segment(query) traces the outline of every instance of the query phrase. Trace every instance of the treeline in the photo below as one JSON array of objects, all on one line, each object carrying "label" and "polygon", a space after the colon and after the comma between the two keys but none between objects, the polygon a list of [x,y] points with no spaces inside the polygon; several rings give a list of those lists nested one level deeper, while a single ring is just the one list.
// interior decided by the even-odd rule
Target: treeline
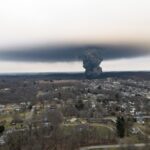
[{"label": "treeline", "polygon": [[5,141],[7,142],[0,149],[1,150],[77,150],[82,146],[88,145],[105,144],[112,144],[116,143],[116,138],[114,138],[114,133],[111,131],[107,130],[107,135],[106,132],[101,132],[99,128],[95,126],[93,126],[86,124],[82,124],[74,125],[64,124],[62,113],[57,110],[52,110],[40,115],[40,118],[35,116],[31,120],[26,122],[27,126],[28,127],[18,130],[11,132],[13,133],[7,134]]}]

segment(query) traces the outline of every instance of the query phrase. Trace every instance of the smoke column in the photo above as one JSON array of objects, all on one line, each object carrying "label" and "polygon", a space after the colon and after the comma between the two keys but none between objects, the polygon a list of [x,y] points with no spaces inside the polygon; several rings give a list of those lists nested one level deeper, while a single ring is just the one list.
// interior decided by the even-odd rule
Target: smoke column
[{"label": "smoke column", "polygon": [[102,72],[102,67],[101,69],[100,64],[102,61],[103,60],[101,56],[98,52],[97,50],[93,49],[94,50],[90,49],[92,50],[87,50],[84,55],[83,58],[83,66],[85,69],[85,75],[89,78],[94,78],[100,76]]}]

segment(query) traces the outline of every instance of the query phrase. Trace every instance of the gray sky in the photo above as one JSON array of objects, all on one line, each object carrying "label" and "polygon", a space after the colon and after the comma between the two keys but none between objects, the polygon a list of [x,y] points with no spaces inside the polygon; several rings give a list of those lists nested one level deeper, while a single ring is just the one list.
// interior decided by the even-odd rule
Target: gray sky
[{"label": "gray sky", "polygon": [[[37,45],[39,46],[43,45],[77,44],[130,44],[146,46],[149,46],[150,38],[150,1],[148,0],[0,0],[0,52],[8,50],[13,52],[15,47],[20,47]],[[52,63],[48,62],[27,62],[23,61],[19,63],[14,60],[10,60],[0,59],[1,64],[0,67],[0,72],[11,72],[42,71],[83,71],[81,62],[75,62],[67,64],[66,62],[60,64],[59,62]],[[104,70],[108,71],[111,70],[150,70],[149,56],[145,57],[141,56],[140,58],[123,58],[120,60],[113,60],[105,61],[102,63]],[[23,51],[23,48],[18,50]]]}]

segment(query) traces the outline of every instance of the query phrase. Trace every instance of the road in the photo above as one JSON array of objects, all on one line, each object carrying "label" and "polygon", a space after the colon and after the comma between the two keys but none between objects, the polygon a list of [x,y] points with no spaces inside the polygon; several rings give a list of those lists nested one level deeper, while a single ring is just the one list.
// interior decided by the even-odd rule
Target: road
[{"label": "road", "polygon": [[[143,143],[138,143],[140,144],[134,144],[130,145],[126,144],[122,145],[116,144],[118,145],[104,145],[90,146],[80,148],[80,150],[90,150],[99,149],[103,149],[116,148],[125,147],[132,146],[139,147],[143,147],[147,145]],[[148,145],[150,146],[150,142]]]}]

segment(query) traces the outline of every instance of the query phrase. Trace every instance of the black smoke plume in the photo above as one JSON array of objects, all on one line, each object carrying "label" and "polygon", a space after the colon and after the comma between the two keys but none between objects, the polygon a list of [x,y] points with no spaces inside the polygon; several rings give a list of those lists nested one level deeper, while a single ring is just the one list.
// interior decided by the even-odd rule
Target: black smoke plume
[{"label": "black smoke plume", "polygon": [[85,75],[89,78],[94,78],[100,76],[102,72],[102,67],[101,69],[100,64],[102,61],[103,60],[101,56],[96,49],[93,49],[85,51],[84,55],[83,56],[83,66],[85,69]]},{"label": "black smoke plume", "polygon": [[108,60],[125,58],[129,58],[142,56],[149,55],[150,53],[150,49],[148,49],[144,47],[133,46],[123,45],[79,45],[72,45],[68,46],[62,45],[64,46],[46,46],[36,47],[36,46],[25,48],[15,48],[4,50],[0,49],[0,60],[11,61],[33,62],[61,62],[66,61],[64,62],[79,61],[77,60],[82,61],[82,57],[79,56],[84,56],[88,48],[89,49],[96,49],[97,51],[96,53],[104,58],[104,60]]}]

